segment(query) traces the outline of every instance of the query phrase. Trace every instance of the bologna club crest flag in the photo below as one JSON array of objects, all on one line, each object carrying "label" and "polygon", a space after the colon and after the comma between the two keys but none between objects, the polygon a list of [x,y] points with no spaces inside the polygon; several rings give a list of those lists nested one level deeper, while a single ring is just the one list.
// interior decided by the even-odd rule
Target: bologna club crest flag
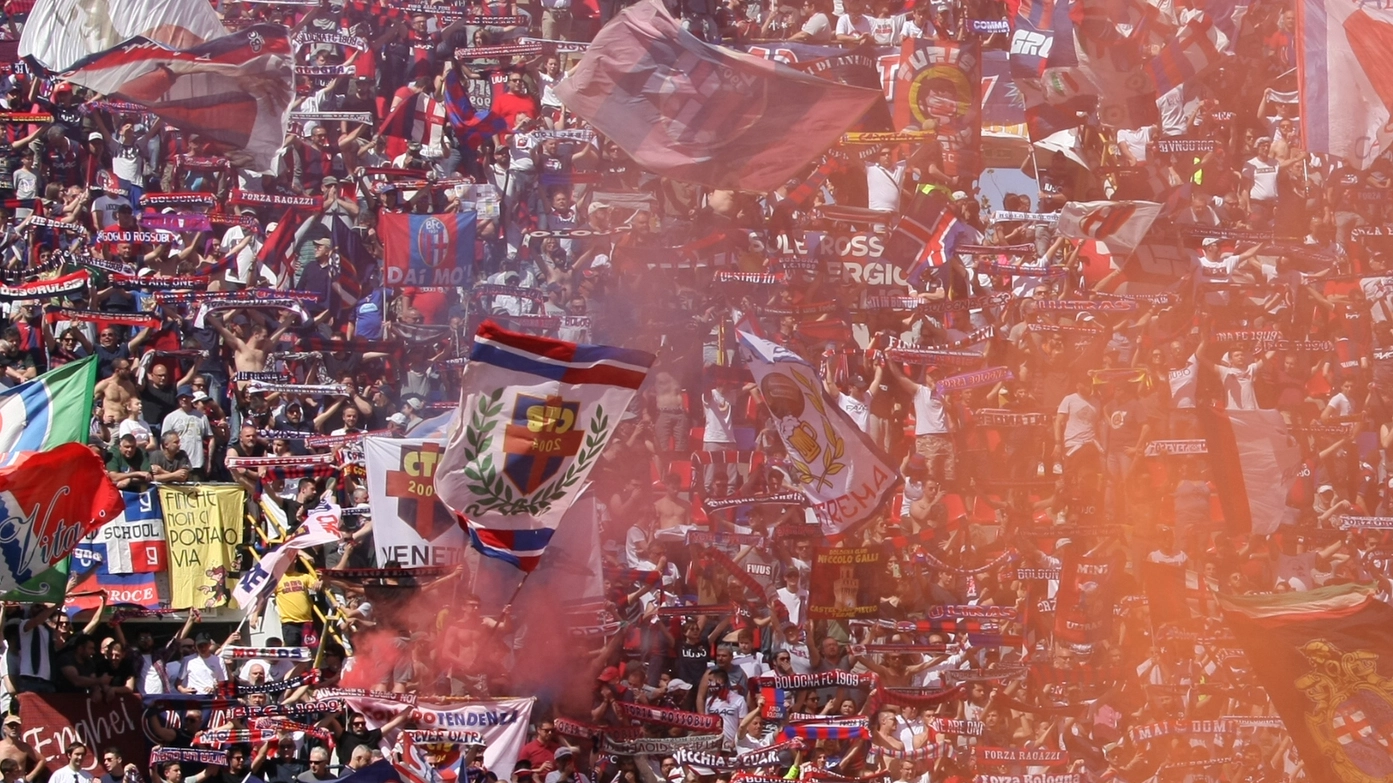
[{"label": "bologna club crest flag", "polygon": [[525,571],[533,570],[561,519],[583,489],[588,476],[655,359],[651,354],[617,347],[577,344],[507,331],[486,321],[478,330],[464,374],[460,405],[448,442],[435,473],[435,494],[465,522],[473,546],[485,555],[505,560]]},{"label": "bologna club crest flag", "polygon": [[389,286],[461,286],[471,284],[475,245],[475,211],[462,211],[457,213],[425,214],[384,213],[379,220],[378,230],[382,240],[384,252],[384,283]]},{"label": "bologna club crest flag", "polygon": [[1251,661],[1253,671],[1266,688],[1305,765],[1309,780],[1342,783],[1384,781],[1393,775],[1393,629],[1393,608],[1375,598],[1375,585],[1339,585],[1309,591],[1256,596],[1220,596],[1219,601],[1232,628]]}]

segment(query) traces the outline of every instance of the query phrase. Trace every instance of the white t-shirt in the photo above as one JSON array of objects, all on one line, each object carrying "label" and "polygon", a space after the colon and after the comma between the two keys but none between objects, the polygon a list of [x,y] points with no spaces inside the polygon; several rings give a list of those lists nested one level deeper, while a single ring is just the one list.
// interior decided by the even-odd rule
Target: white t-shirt
[{"label": "white t-shirt", "polygon": [[744,697],[737,693],[734,688],[730,688],[724,697],[718,697],[714,695],[708,695],[706,706],[706,713],[718,715],[722,718],[724,742],[727,746],[733,748],[736,742],[740,722],[747,712],[747,705]]},{"label": "white t-shirt", "polygon": [[1101,450],[1100,425],[1102,418],[1098,403],[1083,397],[1076,393],[1071,393],[1062,399],[1057,412],[1067,416],[1064,428],[1064,453],[1070,456],[1083,446],[1091,443]]},{"label": "white t-shirt", "polygon": [[900,200],[900,191],[906,168],[906,162],[902,161],[887,169],[877,163],[867,164],[866,169],[868,200],[868,207],[873,210],[890,211],[898,211]]},{"label": "white t-shirt", "polygon": [[[225,279],[230,282],[248,284],[251,271],[257,255],[263,244],[259,238],[255,238],[250,242],[238,253],[236,267],[225,272]],[[248,230],[241,226],[234,225],[226,231],[220,244],[220,249],[225,253],[229,251],[244,239]]]},{"label": "white t-shirt", "polygon": [[131,183],[139,187],[144,185],[144,161],[138,145],[126,145],[114,139],[108,139],[106,144],[112,158],[112,173],[124,182]]},{"label": "white t-shirt", "polygon": [[801,27],[801,32],[808,36],[810,42],[818,43],[827,42],[832,38],[833,26],[827,14],[823,13],[816,13]]},{"label": "white t-shirt", "polygon": [[1134,130],[1119,128],[1116,132],[1116,139],[1119,146],[1127,151],[1136,162],[1141,163],[1146,162],[1149,143],[1152,139],[1152,126],[1147,126]]},{"label": "white t-shirt", "polygon": [[1278,169],[1278,163],[1275,159],[1264,161],[1256,155],[1244,164],[1243,177],[1245,182],[1250,182],[1252,186],[1249,195],[1250,201],[1275,201],[1278,197],[1277,183]]},{"label": "white t-shirt", "polygon": [[1334,409],[1335,415],[1341,417],[1348,417],[1353,415],[1355,411],[1352,401],[1342,392],[1336,394],[1329,402],[1329,407]]},{"label": "white t-shirt", "polygon": [[1255,396],[1253,378],[1260,364],[1253,363],[1244,368],[1235,368],[1220,365],[1218,369],[1225,392],[1226,407],[1231,410],[1258,410],[1258,405]]},{"label": "white t-shirt", "polygon": [[1193,409],[1195,405],[1197,369],[1197,359],[1192,355],[1184,368],[1169,371],[1168,377],[1171,393],[1173,407],[1180,409]]},{"label": "white t-shirt", "polygon": [[941,396],[936,393],[931,385],[921,385],[914,396],[915,435],[944,435],[952,432],[951,422]]},{"label": "white t-shirt", "polygon": [[719,389],[712,389],[703,398],[703,408],[705,415],[704,441],[709,443],[728,444],[735,444],[735,438],[733,419],[733,405],[723,397]]},{"label": "white t-shirt", "polygon": [[863,14],[857,15],[854,20],[850,14],[844,14],[838,17],[835,34],[839,36],[869,35],[874,33],[875,24],[873,19]]},{"label": "white t-shirt", "polygon": [[838,405],[854,422],[861,431],[868,432],[870,415],[868,406],[864,403],[853,398],[846,394],[838,393]]},{"label": "white t-shirt", "polygon": [[195,655],[187,663],[180,682],[184,687],[193,689],[197,693],[214,693],[219,683],[228,681],[228,674],[224,663],[220,656],[215,655],[205,658]]},{"label": "white t-shirt", "polygon": [[142,448],[146,448],[152,433],[149,427],[142,421],[138,419],[134,420],[128,419],[124,419],[121,423],[118,429],[118,438],[129,434],[135,439],[138,446]]}]

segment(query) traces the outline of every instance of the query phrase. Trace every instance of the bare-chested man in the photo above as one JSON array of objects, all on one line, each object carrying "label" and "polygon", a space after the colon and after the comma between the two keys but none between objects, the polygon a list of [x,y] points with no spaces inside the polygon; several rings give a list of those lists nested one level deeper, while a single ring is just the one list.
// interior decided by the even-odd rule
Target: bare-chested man
[{"label": "bare-chested man", "polygon": [[[266,370],[266,358],[289,325],[284,319],[280,327],[273,334],[261,320],[256,320],[248,326],[244,321],[236,320],[230,330],[218,314],[210,314],[207,320],[234,352],[233,362],[236,371],[257,372]],[[239,383],[239,388],[246,384]]]},{"label": "bare-chested man", "polygon": [[655,430],[658,451],[662,453],[673,453],[683,457],[689,453],[689,422],[683,399],[681,385],[674,376],[667,372],[658,372],[654,379],[654,392],[657,415]]},{"label": "bare-chested man", "polygon": [[139,397],[139,389],[134,381],[130,359],[122,358],[113,362],[113,374],[97,383],[94,390],[96,397],[102,400],[104,419],[116,423],[127,417],[127,403]]},{"label": "bare-chested man", "polygon": [[45,768],[44,759],[33,747],[22,739],[22,722],[19,716],[11,714],[4,718],[3,727],[0,731],[0,760],[10,759],[19,764],[24,781],[32,781],[37,779],[41,771]]},{"label": "bare-chested man", "polygon": [[682,501],[678,494],[678,476],[669,473],[665,478],[662,484],[662,494],[654,501],[654,511],[657,518],[657,530],[665,530],[679,527],[690,523],[690,505]]}]

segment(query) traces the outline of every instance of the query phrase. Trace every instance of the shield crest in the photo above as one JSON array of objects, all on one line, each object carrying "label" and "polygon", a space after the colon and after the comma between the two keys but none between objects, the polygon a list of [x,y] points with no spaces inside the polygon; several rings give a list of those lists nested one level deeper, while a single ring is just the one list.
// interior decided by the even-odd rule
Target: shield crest
[{"label": "shield crest", "polygon": [[582,442],[583,431],[578,428],[580,403],[576,401],[566,401],[559,397],[544,397],[519,393],[516,399],[511,422],[507,427],[504,442],[505,455],[503,472],[522,494],[530,495],[555,476],[569,459],[575,456]]},{"label": "shield crest", "polygon": [[1393,706],[1379,694],[1367,689],[1359,689],[1337,706],[1331,719],[1332,735],[1353,764],[1365,774],[1377,779],[1393,773]]}]

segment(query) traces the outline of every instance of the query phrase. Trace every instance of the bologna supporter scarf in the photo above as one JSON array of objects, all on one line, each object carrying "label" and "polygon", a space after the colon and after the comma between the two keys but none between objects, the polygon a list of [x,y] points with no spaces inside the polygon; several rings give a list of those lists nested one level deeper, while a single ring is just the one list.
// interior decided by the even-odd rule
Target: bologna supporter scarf
[{"label": "bologna supporter scarf", "polygon": [[321,678],[321,672],[317,669],[312,669],[299,675],[277,682],[269,682],[261,684],[240,684],[235,680],[231,680],[218,684],[218,695],[227,698],[236,698],[242,695],[256,693],[270,694],[284,692],[308,685],[317,685]]},{"label": "bologna supporter scarf", "polygon": [[685,749],[678,750],[675,756],[677,763],[684,766],[699,766],[718,771],[733,771],[743,769],[756,769],[780,764],[780,758],[783,753],[800,750],[805,746],[801,739],[796,738],[790,741],[779,743],[739,754],[733,757],[695,750]]},{"label": "bologna supporter scarf", "polygon": [[169,747],[157,747],[151,750],[150,759],[150,765],[156,765],[167,761],[190,762],[199,764],[223,766],[227,764],[227,751],[220,749]]},{"label": "bologna supporter scarf", "polygon": [[85,271],[79,271],[51,279],[35,281],[15,286],[0,285],[0,301],[18,301],[40,299],[59,296],[68,296],[86,289],[89,283],[89,274]]},{"label": "bologna supporter scarf", "polygon": [[616,730],[604,726],[601,748],[606,754],[627,756],[634,755],[671,755],[683,750],[707,751],[718,750],[722,747],[723,736],[719,733],[702,734],[690,736],[657,738],[637,736],[622,738],[616,737]]},{"label": "bologna supporter scarf", "polygon": [[231,708],[229,713],[232,718],[293,717],[310,717],[325,713],[341,712],[344,708],[344,701],[337,699],[327,699],[318,701],[293,704],[270,704],[259,706],[238,705]]},{"label": "bologna supporter scarf", "polygon": [[593,739],[604,737],[617,741],[623,741],[641,738],[643,729],[635,726],[625,727],[602,726],[572,719],[558,716],[553,722],[557,733],[567,736]]},{"label": "bologna supporter scarf", "polygon": [[838,741],[865,740],[870,738],[869,728],[864,724],[829,723],[802,723],[785,726],[780,735],[789,740],[799,738],[810,740],[825,740]]},{"label": "bologna supporter scarf", "polygon": [[621,702],[614,705],[621,718],[648,723],[653,723],[691,730],[719,732],[722,728],[722,719],[719,715],[701,714],[678,709],[658,707]]},{"label": "bologna supporter scarf", "polygon": [[1066,764],[1070,761],[1067,751],[1060,750],[1040,749],[1010,748],[976,745],[972,750],[974,758],[978,764],[1012,764],[1053,765]]}]

